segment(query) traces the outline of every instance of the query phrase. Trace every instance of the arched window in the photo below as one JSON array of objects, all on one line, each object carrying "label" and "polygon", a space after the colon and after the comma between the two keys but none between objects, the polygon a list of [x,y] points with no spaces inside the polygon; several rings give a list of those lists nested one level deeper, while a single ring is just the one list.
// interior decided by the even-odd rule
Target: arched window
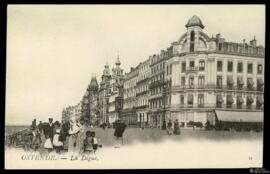
[{"label": "arched window", "polygon": [[190,37],[191,42],[194,42],[194,35],[195,35],[194,31],[191,31],[191,39]]},{"label": "arched window", "polygon": [[191,31],[190,40],[190,52],[194,52],[194,45],[195,35],[194,31]]}]

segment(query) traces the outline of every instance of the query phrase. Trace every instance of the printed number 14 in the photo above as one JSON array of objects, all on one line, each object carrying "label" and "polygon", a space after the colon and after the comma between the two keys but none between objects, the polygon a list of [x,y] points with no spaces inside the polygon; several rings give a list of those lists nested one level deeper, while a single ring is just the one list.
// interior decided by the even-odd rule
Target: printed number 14
[{"label": "printed number 14", "polygon": [[251,160],[254,158],[251,156],[249,156],[248,159]]}]

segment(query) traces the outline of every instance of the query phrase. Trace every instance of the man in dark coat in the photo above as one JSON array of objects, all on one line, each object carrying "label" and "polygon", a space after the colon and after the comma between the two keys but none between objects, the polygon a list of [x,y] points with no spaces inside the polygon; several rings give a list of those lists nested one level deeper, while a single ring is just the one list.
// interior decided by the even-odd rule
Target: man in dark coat
[{"label": "man in dark coat", "polygon": [[41,134],[43,131],[43,124],[41,120],[38,125],[38,129]]},{"label": "man in dark coat", "polygon": [[180,135],[180,126],[177,118],[174,122],[174,134],[176,135]]},{"label": "man in dark coat", "polygon": [[115,147],[118,148],[120,146],[120,142],[118,142],[122,140],[122,145],[123,143],[123,134],[125,130],[126,126],[127,125],[120,120],[118,120],[117,122],[116,120],[115,126],[115,130],[114,135],[116,138],[116,143]]},{"label": "man in dark coat", "polygon": [[33,130],[36,129],[36,119],[33,119],[31,126],[32,131]]},{"label": "man in dark coat", "polygon": [[45,126],[44,124],[44,135],[50,137],[51,140],[53,140],[54,128],[53,119],[51,118],[49,118],[49,124],[48,122]]}]

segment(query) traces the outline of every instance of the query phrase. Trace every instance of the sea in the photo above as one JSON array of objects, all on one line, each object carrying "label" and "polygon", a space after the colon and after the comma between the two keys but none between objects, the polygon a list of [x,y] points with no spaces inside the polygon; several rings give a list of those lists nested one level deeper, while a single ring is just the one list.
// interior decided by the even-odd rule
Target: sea
[{"label": "sea", "polygon": [[8,135],[12,134],[13,133],[18,132],[22,130],[29,129],[30,127],[30,125],[6,125],[5,128],[5,134]]}]

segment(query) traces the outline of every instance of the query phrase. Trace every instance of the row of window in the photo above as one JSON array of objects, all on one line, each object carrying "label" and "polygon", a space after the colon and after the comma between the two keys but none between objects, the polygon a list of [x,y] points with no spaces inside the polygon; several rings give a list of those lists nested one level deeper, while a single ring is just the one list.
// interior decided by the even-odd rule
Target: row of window
[{"label": "row of window", "polygon": [[161,74],[151,77],[151,83],[153,83],[157,81],[164,80],[164,75],[162,72]]},{"label": "row of window", "polygon": [[[243,73],[243,62],[238,62],[237,65],[237,72],[239,73]],[[252,74],[253,72],[253,63],[248,63],[247,66],[247,72],[248,74]],[[233,63],[232,61],[228,61],[227,66],[227,71],[229,72],[233,72]],[[223,71],[223,62],[221,61],[217,61],[217,71]],[[257,67],[257,74],[262,74],[262,64],[258,64]]]},{"label": "row of window", "polygon": [[[232,105],[234,102],[232,95],[228,95],[226,98],[226,107],[231,108],[232,108]],[[241,108],[244,102],[244,101],[241,96],[238,96],[236,99],[237,108]],[[223,100],[221,96],[219,94],[216,98],[216,106],[218,107],[222,107]],[[203,106],[204,104],[204,94],[199,94],[198,97],[198,106]],[[187,97],[187,104],[189,105],[193,105],[194,99],[193,94],[188,94]],[[247,96],[246,99],[246,103],[247,107],[251,107],[252,103],[254,102],[253,98],[251,96]],[[260,108],[263,104],[262,98],[259,98],[259,96],[256,100],[256,104],[257,108]],[[180,95],[180,104],[184,105],[185,103],[185,97],[184,95]],[[166,106],[168,104],[171,104],[171,96],[167,96],[165,102]]]},{"label": "row of window", "polygon": [[137,82],[144,80],[150,77],[150,73],[144,73],[144,74],[139,76],[137,80]]},{"label": "row of window", "polygon": [[146,99],[139,99],[137,102],[137,106],[141,106],[148,105],[148,100]]},{"label": "row of window", "polygon": [[[205,83],[205,77],[203,76],[198,76],[198,87],[199,87],[203,88]],[[194,87],[194,76],[190,76],[189,79],[189,85],[191,88]],[[181,77],[181,85],[184,86],[185,86],[186,80],[186,78],[185,77]]]},{"label": "row of window", "polygon": [[[201,75],[202,76],[198,76],[198,88],[204,88],[205,84],[205,76]],[[242,77],[238,77],[237,80],[237,86],[240,90],[244,85],[244,82]],[[233,78],[232,76],[228,76],[227,79],[227,86],[229,87],[233,87],[234,83]],[[248,88],[252,88],[254,84],[253,79],[254,78],[247,78],[247,86]],[[188,84],[190,88],[194,88],[194,76],[190,76],[189,79]],[[217,87],[222,87],[223,79],[222,81],[222,76],[217,76],[217,81],[216,83]],[[262,88],[263,86],[263,84],[262,79],[258,78],[257,81],[257,87]],[[184,77],[181,77],[181,86],[185,86],[186,82],[186,77],[182,76]],[[167,87],[171,87],[172,83],[171,80],[168,80]]]},{"label": "row of window", "polygon": [[163,92],[163,87],[159,86],[158,87],[151,89],[150,92],[151,96],[154,95],[155,95],[159,94]]},{"label": "row of window", "polygon": [[[237,72],[239,73],[243,73],[243,62],[238,62],[237,65]],[[199,63],[199,71],[204,71],[205,69],[205,62],[204,60],[200,60]],[[248,63],[247,66],[247,72],[248,74],[252,74],[253,72],[253,63]],[[228,61],[227,66],[227,71],[229,72],[233,72],[233,63],[232,61]],[[221,61],[217,61],[217,71],[223,71],[223,62]],[[186,66],[186,62],[182,62],[181,67],[181,72],[186,72],[187,68]],[[262,64],[258,64],[257,67],[257,72],[258,74],[262,74]],[[189,63],[189,67],[190,69],[195,68],[195,63],[194,61],[190,61]],[[171,74],[172,69],[171,65],[169,66],[167,66],[167,75]]]},{"label": "row of window", "polygon": [[136,92],[139,93],[143,92],[148,91],[148,85],[144,85],[140,86],[139,88],[137,88]]},{"label": "row of window", "polygon": [[149,101],[150,108],[162,108],[164,105],[164,101],[161,97],[161,99],[157,99],[155,100]]},{"label": "row of window", "polygon": [[[248,89],[252,89],[254,84],[253,79],[254,78],[247,78],[247,83],[246,85]],[[227,76],[227,86],[229,87],[233,87],[234,83],[233,78],[232,76]],[[244,82],[242,77],[238,77],[237,80],[237,87],[240,89],[244,86]],[[222,87],[222,80],[223,82],[222,76],[217,76],[217,83],[216,81],[217,87],[223,88]],[[258,78],[257,81],[257,87],[262,89],[263,85],[263,83],[262,79]]]},{"label": "row of window", "polygon": [[258,47],[254,47],[250,45],[244,44],[246,45],[243,45],[238,43],[234,43],[222,42],[224,43],[219,43],[218,46],[218,50],[220,51],[233,52],[237,53],[252,54],[263,54],[263,49]]},{"label": "row of window", "polygon": [[158,64],[153,66],[151,69],[151,73],[154,74],[154,73],[160,71],[158,70],[163,70],[165,67],[165,62]]},{"label": "row of window", "polygon": [[[204,71],[205,69],[205,61],[204,60],[200,60],[199,63],[199,71]],[[186,62],[182,62],[181,67],[181,72],[186,72],[187,69]],[[190,61],[189,64],[189,69],[195,69],[195,61]]]}]

